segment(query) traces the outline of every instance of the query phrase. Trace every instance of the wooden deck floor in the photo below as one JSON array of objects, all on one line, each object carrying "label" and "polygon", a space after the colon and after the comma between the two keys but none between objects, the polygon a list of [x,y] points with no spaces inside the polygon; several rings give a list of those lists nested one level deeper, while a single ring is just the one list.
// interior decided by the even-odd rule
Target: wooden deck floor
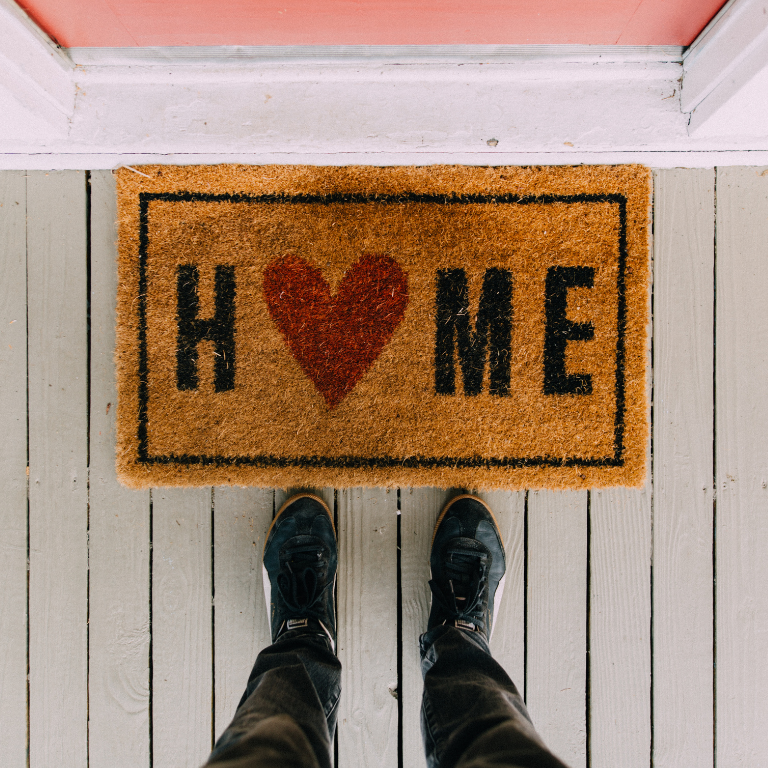
[{"label": "wooden deck floor", "polygon": [[[492,647],[523,692],[538,730],[554,751],[576,768],[691,768],[768,766],[768,408],[768,180],[761,167],[657,172],[654,219],[652,477],[641,491],[487,493],[501,521],[508,549],[508,584]],[[122,768],[198,766],[231,717],[257,651],[269,640],[259,561],[266,528],[285,491],[224,488],[131,492],[117,485],[114,472],[114,308],[116,283],[113,179],[109,172],[0,173],[0,412],[2,504],[0,510],[0,735],[4,766]],[[428,612],[427,559],[431,530],[446,491],[402,488],[322,491],[337,515],[340,553],[338,649],[345,669],[338,739],[338,766],[422,767],[418,714],[421,686],[416,642]]]}]

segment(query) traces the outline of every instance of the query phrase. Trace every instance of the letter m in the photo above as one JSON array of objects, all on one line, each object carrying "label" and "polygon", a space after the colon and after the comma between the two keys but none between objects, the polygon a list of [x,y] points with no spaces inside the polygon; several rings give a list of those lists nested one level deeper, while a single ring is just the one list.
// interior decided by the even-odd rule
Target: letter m
[{"label": "letter m", "polygon": [[474,331],[470,322],[467,278],[463,269],[439,270],[437,274],[436,299],[435,386],[436,394],[455,394],[455,350],[457,346],[465,395],[474,396],[482,391],[487,356],[489,359],[489,391],[491,395],[504,396],[509,395],[512,315],[512,277],[509,270],[492,268],[485,271]]}]

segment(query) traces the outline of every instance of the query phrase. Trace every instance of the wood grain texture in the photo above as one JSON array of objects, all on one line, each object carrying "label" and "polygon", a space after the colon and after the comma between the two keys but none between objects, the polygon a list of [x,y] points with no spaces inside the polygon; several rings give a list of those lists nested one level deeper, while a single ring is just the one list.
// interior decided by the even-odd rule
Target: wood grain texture
[{"label": "wood grain texture", "polygon": [[115,470],[115,420],[117,396],[114,371],[116,275],[116,212],[114,179],[110,171],[94,171],[91,176],[91,365],[89,498],[90,502],[89,683],[89,754],[92,765],[132,768],[149,764],[149,551],[149,492],[127,490],[118,483]]},{"label": "wood grain texture", "polygon": [[695,768],[713,764],[713,697],[712,560],[713,530],[713,329],[714,307],[714,170],[673,170],[655,172],[654,274],[654,351],[653,568],[654,764],[660,768]]},{"label": "wood grain texture", "polygon": [[583,768],[586,764],[586,690],[587,492],[534,491],[528,494],[528,570],[527,705],[535,727],[550,749],[573,768]]},{"label": "wood grain texture", "polygon": [[30,767],[81,766],[87,763],[87,661],[88,529],[87,467],[88,427],[86,198],[85,173],[75,172],[29,172],[27,185],[29,409],[29,498],[30,542],[29,607]]},{"label": "wood grain texture", "polygon": [[397,634],[397,493],[395,489],[356,489],[338,491],[338,537],[339,541],[338,620],[337,654],[342,664],[342,696],[339,709],[338,730],[338,766],[398,768]]},{"label": "wood grain texture", "polygon": [[[425,762],[420,722],[420,712],[423,687],[420,665],[418,638],[426,629],[431,601],[429,557],[434,526],[440,511],[456,491],[433,488],[401,489],[401,583],[402,605],[402,678],[400,689],[403,700],[403,760],[405,768],[425,766]],[[523,544],[525,493],[498,491],[478,493],[491,508],[497,520],[505,543],[507,562],[507,578],[502,604],[495,622],[491,647],[495,657],[510,675],[522,693],[524,686],[524,548]]]},{"label": "wood grain texture", "polygon": [[510,676],[523,696],[525,686],[525,622],[524,618],[525,598],[524,564],[525,492],[496,491],[492,492],[478,492],[478,496],[490,506],[499,527],[505,547],[506,567],[504,593],[494,623],[490,645],[492,654]]},{"label": "wood grain texture", "polygon": [[158,768],[191,768],[202,765],[211,749],[213,725],[211,546],[211,489],[157,489],[152,492],[153,511],[152,516],[153,545],[152,564],[152,633],[153,655],[152,685],[153,707],[153,767]]},{"label": "wood grain texture", "polygon": [[768,377],[768,333],[766,247],[768,236],[768,173],[762,168],[721,168],[717,170],[716,351],[716,478],[717,497],[716,524],[716,765],[721,768],[763,765],[768,759],[768,603],[768,476],[766,384]]},{"label": "wood grain texture", "polygon": [[217,739],[231,721],[258,653],[271,643],[268,608],[265,603],[262,581],[262,557],[266,533],[272,520],[274,497],[273,489],[218,487],[214,489],[214,582],[215,735]]},{"label": "wood grain texture", "polygon": [[439,513],[452,494],[449,490],[433,488],[402,488],[401,493],[401,592],[402,614],[402,678],[399,691],[402,697],[403,721],[402,735],[404,768],[423,768],[426,764],[420,726],[420,712],[423,689],[418,640],[420,635],[426,631],[431,599],[429,558],[432,534]]},{"label": "wood grain texture", "polygon": [[[653,530],[651,441],[647,446],[646,466],[650,469],[643,489],[618,488],[591,491],[589,514],[589,652],[587,730],[589,735],[588,768],[646,768],[652,760],[652,599],[651,590]],[[653,392],[653,376],[650,333],[647,353],[646,392]],[[650,422],[652,410],[649,403],[646,416]]]},{"label": "wood grain texture", "polygon": [[0,171],[0,326],[0,401],[3,405],[0,415],[0,431],[4,437],[0,444],[0,494],[3,500],[0,511],[0,627],[0,730],[3,735],[3,758],[9,766],[23,766],[26,762],[27,738],[27,482],[26,469],[27,464],[26,259],[26,180],[24,172]]},{"label": "wood grain texture", "polygon": [[590,699],[590,742],[591,768],[648,768],[651,751],[651,487],[650,480],[644,490],[618,489],[592,491],[590,512]]}]

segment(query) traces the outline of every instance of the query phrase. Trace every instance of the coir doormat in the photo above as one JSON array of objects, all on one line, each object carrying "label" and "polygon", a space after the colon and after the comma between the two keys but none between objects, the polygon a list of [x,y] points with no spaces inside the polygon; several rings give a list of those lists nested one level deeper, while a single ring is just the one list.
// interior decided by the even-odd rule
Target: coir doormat
[{"label": "coir doormat", "polygon": [[648,405],[646,396],[650,175],[643,166],[503,168],[433,167],[146,167],[119,170],[118,473],[127,486],[232,484],[278,486],[432,485],[471,488],[572,488],[642,484],[645,474]]}]

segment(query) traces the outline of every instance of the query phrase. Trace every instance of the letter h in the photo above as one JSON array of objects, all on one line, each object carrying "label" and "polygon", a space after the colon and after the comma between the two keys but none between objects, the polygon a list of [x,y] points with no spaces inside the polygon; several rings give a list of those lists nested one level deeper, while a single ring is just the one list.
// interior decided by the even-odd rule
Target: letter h
[{"label": "letter h", "polygon": [[213,341],[215,346],[214,377],[214,387],[216,392],[233,390],[235,381],[235,289],[234,266],[217,265],[215,271],[215,306],[214,317],[207,319],[198,319],[199,304],[198,289],[199,273],[197,267],[190,265],[179,265],[177,276],[177,389],[182,390],[196,390],[198,386],[198,344],[202,341]]}]

